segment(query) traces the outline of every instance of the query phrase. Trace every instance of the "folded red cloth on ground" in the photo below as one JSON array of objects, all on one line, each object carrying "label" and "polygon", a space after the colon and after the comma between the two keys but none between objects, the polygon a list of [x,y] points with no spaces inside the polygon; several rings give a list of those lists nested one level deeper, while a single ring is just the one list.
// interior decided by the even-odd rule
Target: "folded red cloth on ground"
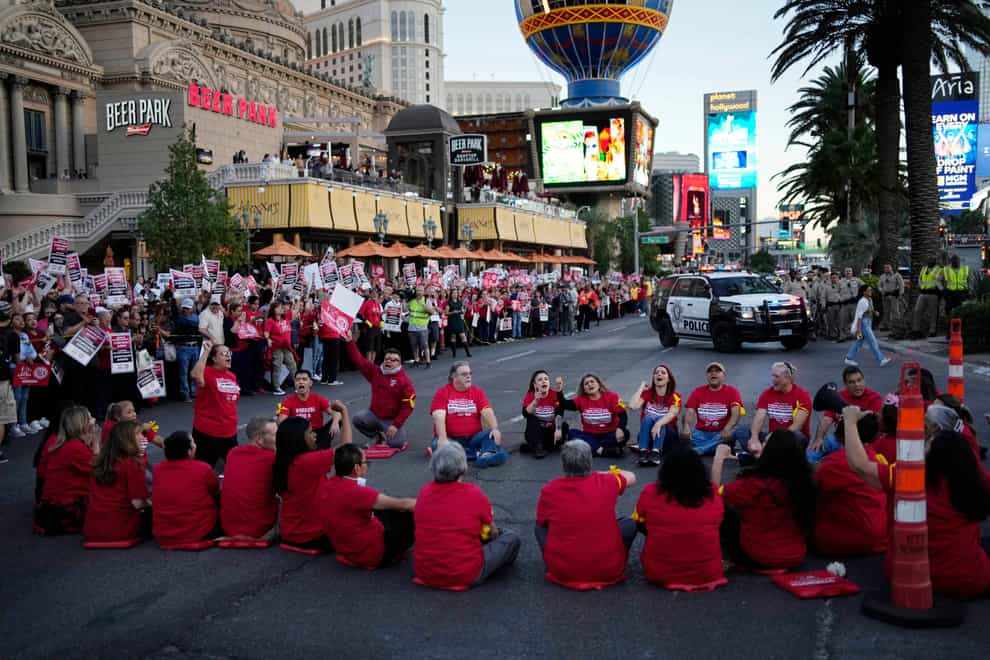
[{"label": "folded red cloth on ground", "polygon": [[206,550],[213,547],[216,543],[212,540],[203,540],[203,541],[165,545],[159,544],[162,550],[173,550],[196,551]]},{"label": "folded red cloth on ground", "polygon": [[392,448],[387,445],[377,444],[371,446],[364,450],[364,454],[367,459],[386,459],[391,457],[395,454],[407,449],[408,444],[404,443],[400,448]]},{"label": "folded red cloth on ground", "polygon": [[318,549],[304,548],[285,543],[281,543],[279,547],[283,550],[294,552],[307,555],[317,555],[324,554],[325,550]]},{"label": "folded red cloth on ground", "polygon": [[860,590],[858,586],[845,578],[834,575],[826,570],[819,570],[806,572],[778,575],[771,578],[774,583],[799,598],[805,599],[816,598],[826,598],[858,594]]},{"label": "folded red cloth on ground", "polygon": [[141,543],[143,539],[138,538],[120,541],[106,542],[83,542],[83,547],[87,549],[126,549],[131,548]]},{"label": "folded red cloth on ground", "polygon": [[270,547],[271,542],[261,539],[252,539],[230,538],[221,540],[217,544],[220,548],[235,549],[260,549]]}]

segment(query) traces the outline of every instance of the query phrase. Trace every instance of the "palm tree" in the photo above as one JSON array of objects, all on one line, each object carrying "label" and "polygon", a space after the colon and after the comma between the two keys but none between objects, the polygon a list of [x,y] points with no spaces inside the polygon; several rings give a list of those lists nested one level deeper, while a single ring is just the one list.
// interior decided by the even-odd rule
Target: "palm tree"
[{"label": "palm tree", "polygon": [[872,262],[879,247],[875,240],[878,229],[878,216],[872,211],[861,215],[860,220],[854,223],[838,224],[827,230],[830,235],[829,248],[833,268],[838,268],[852,267],[858,272],[864,265]]}]

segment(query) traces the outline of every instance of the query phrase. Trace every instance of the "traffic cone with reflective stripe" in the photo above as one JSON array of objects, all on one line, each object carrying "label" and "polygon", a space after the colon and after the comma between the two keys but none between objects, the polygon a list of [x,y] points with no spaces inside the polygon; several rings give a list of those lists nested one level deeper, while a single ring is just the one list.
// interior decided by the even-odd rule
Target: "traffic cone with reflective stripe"
[{"label": "traffic cone with reflective stripe", "polygon": [[965,395],[963,353],[963,345],[961,331],[962,326],[961,319],[951,319],[950,327],[949,363],[947,392],[963,402]]},{"label": "traffic cone with reflective stripe", "polygon": [[928,556],[928,539],[926,509],[924,404],[920,389],[920,380],[916,377],[909,383],[907,373],[920,374],[920,363],[910,361],[902,366],[897,429],[896,473],[894,488],[894,519],[891,542],[888,552],[893,553],[890,594],[875,594],[864,597],[863,611],[868,615],[888,622],[911,627],[953,626],[962,622],[962,612],[958,604],[936,606],[933,597]]}]

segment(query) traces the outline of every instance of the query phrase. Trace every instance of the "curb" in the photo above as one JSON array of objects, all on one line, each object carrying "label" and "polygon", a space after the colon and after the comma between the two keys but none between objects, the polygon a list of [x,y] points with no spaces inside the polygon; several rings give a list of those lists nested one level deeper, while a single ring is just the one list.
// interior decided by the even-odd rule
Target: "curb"
[{"label": "curb", "polygon": [[[941,343],[936,347],[940,352],[931,352],[893,340],[881,341],[881,348],[897,354],[912,354],[940,360],[948,364],[949,359],[948,354],[948,345],[946,342],[943,353]],[[970,370],[980,375],[990,376],[990,354],[979,354],[978,358],[974,360],[964,360],[963,367]]]}]

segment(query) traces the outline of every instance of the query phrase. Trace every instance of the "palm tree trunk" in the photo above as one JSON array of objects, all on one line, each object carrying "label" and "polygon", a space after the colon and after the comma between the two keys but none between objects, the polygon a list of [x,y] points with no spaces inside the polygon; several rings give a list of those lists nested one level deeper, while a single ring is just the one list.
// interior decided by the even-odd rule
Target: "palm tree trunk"
[{"label": "palm tree trunk", "polygon": [[879,245],[872,272],[882,272],[883,265],[889,263],[896,269],[898,265],[899,230],[898,225],[900,200],[899,194],[900,91],[896,57],[888,58],[878,66],[875,96],[876,118],[876,133],[879,183],[878,204]]},{"label": "palm tree trunk", "polygon": [[939,207],[931,113],[930,63],[931,59],[931,4],[927,1],[904,2],[901,45],[907,151],[912,283],[918,283],[923,266],[938,255],[938,237]]}]

